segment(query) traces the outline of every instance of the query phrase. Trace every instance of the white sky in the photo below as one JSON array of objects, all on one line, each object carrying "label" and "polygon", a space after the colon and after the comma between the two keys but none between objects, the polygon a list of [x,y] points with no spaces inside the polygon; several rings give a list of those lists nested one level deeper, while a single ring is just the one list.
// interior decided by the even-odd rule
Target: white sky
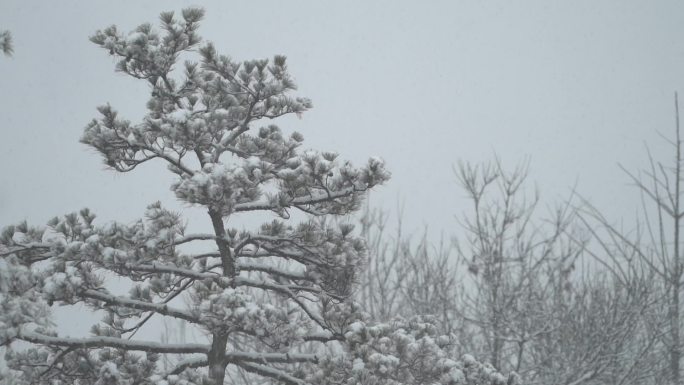
[{"label": "white sky", "polygon": [[[373,201],[393,210],[399,198],[405,205],[405,223],[416,230],[426,224],[431,230],[451,232],[458,225],[453,216],[467,210],[451,169],[458,160],[475,161],[489,160],[495,152],[511,167],[528,155],[531,160],[531,175],[548,201],[565,196],[576,181],[579,191],[614,218],[633,214],[637,200],[617,162],[630,169],[645,166],[644,141],[648,141],[657,155],[669,160],[670,154],[656,132],[671,133],[674,126],[673,92],[684,91],[684,7],[680,1],[392,1],[208,1],[200,4],[208,12],[199,33],[237,61],[287,54],[291,71],[299,85],[298,94],[312,99],[315,107],[300,120],[287,118],[279,123],[288,132],[295,129],[305,134],[305,148],[336,151],[359,164],[373,154],[385,158],[394,178],[373,197]],[[127,32],[142,22],[156,22],[159,11],[178,10],[192,3],[177,1],[1,1],[0,28],[12,30],[16,51],[12,58],[0,57],[0,226],[26,219],[37,225],[51,217],[88,206],[103,220],[131,221],[141,215],[145,206],[157,199],[187,212],[193,219],[205,220],[201,212],[178,205],[168,187],[172,176],[161,166],[143,166],[129,175],[105,171],[98,155],[78,142],[83,128],[96,114],[95,107],[108,102],[133,122],[143,116],[148,86],[114,71],[112,58],[87,40],[94,31],[114,23]]]}]

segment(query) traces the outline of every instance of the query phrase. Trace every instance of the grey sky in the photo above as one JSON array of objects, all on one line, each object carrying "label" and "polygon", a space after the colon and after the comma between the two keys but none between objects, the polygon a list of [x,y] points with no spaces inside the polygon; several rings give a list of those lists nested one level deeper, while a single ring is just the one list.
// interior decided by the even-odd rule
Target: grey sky
[{"label": "grey sky", "polygon": [[[306,135],[305,147],[334,150],[359,164],[372,154],[384,157],[394,179],[371,199],[393,209],[399,196],[405,203],[406,222],[415,229],[425,224],[437,232],[458,226],[453,216],[467,209],[450,168],[457,160],[488,161],[496,151],[510,167],[527,155],[531,157],[531,176],[547,199],[565,196],[572,184],[613,217],[634,213],[636,199],[616,165],[619,161],[632,169],[645,164],[643,143],[648,140],[657,155],[670,156],[655,130],[670,134],[673,128],[673,92],[684,91],[684,7],[679,1],[509,1],[493,2],[471,1],[208,1],[200,4],[208,11],[199,33],[237,60],[287,55],[301,95],[312,99],[315,107],[300,120],[287,118],[279,123],[287,131],[295,129]],[[0,58],[0,176],[0,226],[26,219],[39,225],[52,216],[90,206],[102,220],[130,221],[140,216],[147,204],[159,199],[173,207],[178,205],[168,188],[172,176],[161,166],[146,166],[124,175],[105,170],[98,156],[77,142],[84,126],[96,114],[95,107],[108,102],[134,123],[144,112],[148,86],[113,71],[113,60],[87,40],[95,30],[115,23],[125,32],[144,22],[156,22],[159,11],[178,10],[191,4],[179,1],[1,1],[0,28],[12,30],[16,49],[13,58]]]}]

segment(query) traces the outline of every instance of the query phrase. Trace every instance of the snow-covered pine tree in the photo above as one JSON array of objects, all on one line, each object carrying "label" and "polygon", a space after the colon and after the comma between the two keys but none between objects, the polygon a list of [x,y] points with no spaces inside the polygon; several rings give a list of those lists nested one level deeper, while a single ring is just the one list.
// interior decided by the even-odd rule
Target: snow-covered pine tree
[{"label": "snow-covered pine tree", "polygon": [[[148,83],[151,89],[147,115],[135,124],[121,118],[111,106],[99,107],[100,116],[87,125],[81,141],[99,151],[109,167],[125,173],[150,160],[165,162],[176,179],[171,188],[182,202],[204,209],[213,232],[187,234],[184,220],[158,203],[150,204],[143,219],[131,224],[96,225],[95,216],[87,209],[51,220],[46,227],[31,227],[24,223],[6,228],[0,236],[0,345],[7,347],[5,383],[32,384],[224,384],[228,367],[260,378],[257,383],[309,384],[313,383],[378,384],[420,383],[465,384],[502,384],[506,380],[490,368],[468,359],[459,363],[448,358],[449,337],[437,337],[429,321],[420,319],[376,325],[366,324],[362,312],[350,301],[354,280],[365,258],[365,247],[350,225],[333,225],[319,218],[354,212],[367,191],[390,178],[381,160],[372,157],[361,169],[337,160],[336,153],[298,150],[304,138],[297,132],[287,135],[269,121],[286,114],[300,114],[312,106],[308,99],[288,96],[295,87],[282,56],[239,63],[217,53],[212,43],[201,44],[196,31],[203,12],[198,9],[185,9],[180,17],[163,12],[159,31],[147,23],[124,35],[113,26],[98,32],[90,39],[119,60],[115,69]],[[102,321],[93,326],[89,337],[60,336],[50,319],[50,307],[73,304],[104,314]],[[183,321],[206,336],[206,340],[193,343],[145,340],[137,332],[153,317],[166,317]],[[237,230],[242,215],[269,211],[276,218],[254,231]],[[127,295],[113,294],[111,279],[132,284]],[[210,242],[211,252],[193,253],[189,245]],[[177,63],[180,55],[199,55],[198,62]],[[305,221],[295,224],[289,215],[295,211],[304,213]],[[335,355],[326,356],[325,345],[335,345]]]}]

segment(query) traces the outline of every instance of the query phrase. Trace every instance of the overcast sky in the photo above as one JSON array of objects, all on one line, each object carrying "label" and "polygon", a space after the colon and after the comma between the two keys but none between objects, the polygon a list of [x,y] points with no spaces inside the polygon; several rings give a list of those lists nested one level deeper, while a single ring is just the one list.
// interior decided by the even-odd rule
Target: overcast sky
[{"label": "overcast sky", "polygon": [[[496,152],[509,167],[529,156],[531,176],[548,202],[566,196],[573,185],[614,219],[634,212],[637,201],[617,163],[632,169],[645,166],[644,143],[649,142],[656,155],[666,160],[671,154],[656,133],[672,134],[674,126],[673,93],[684,90],[684,8],[681,1],[299,1],[221,1],[201,2],[207,12],[199,34],[215,43],[219,51],[240,60],[287,54],[290,68],[299,86],[298,94],[312,99],[315,107],[300,120],[287,118],[279,123],[285,131],[299,130],[306,138],[304,147],[335,151],[359,164],[372,154],[384,157],[394,178],[372,197],[373,202],[392,209],[403,200],[408,227],[451,232],[457,225],[454,216],[467,210],[451,169],[457,161],[488,161]],[[103,220],[131,221],[141,215],[146,205],[158,199],[203,220],[189,208],[178,205],[168,187],[173,177],[160,165],[147,165],[127,175],[105,170],[98,155],[78,142],[83,128],[96,114],[97,105],[109,103],[134,123],[143,115],[149,89],[144,83],[114,72],[112,58],[87,40],[94,31],[115,23],[125,32],[144,22],[156,22],[159,11],[178,10],[193,3],[178,1],[1,1],[0,28],[12,31],[16,49],[12,58],[0,57],[0,226],[26,219],[39,225],[50,217],[88,206]]]}]

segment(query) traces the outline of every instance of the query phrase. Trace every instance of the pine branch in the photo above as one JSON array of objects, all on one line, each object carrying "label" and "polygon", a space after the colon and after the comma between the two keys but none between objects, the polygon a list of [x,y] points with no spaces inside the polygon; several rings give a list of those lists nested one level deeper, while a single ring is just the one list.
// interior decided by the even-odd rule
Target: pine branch
[{"label": "pine branch", "polygon": [[247,371],[253,373],[266,377],[271,378],[278,381],[288,385],[307,385],[307,382],[291,375],[283,371],[270,367],[249,362],[239,362],[238,365]]},{"label": "pine branch", "polygon": [[319,358],[313,354],[287,353],[272,353],[250,352],[232,352],[224,354],[227,363],[247,362],[268,363],[300,363],[304,362],[317,363]]},{"label": "pine branch", "polygon": [[83,297],[102,301],[109,306],[119,306],[138,310],[149,311],[162,315],[173,317],[197,324],[201,324],[201,321],[190,313],[180,309],[176,309],[166,304],[160,304],[130,299],[128,298],[110,295],[101,291],[91,290],[86,290],[81,293]]},{"label": "pine branch", "polygon": [[317,204],[321,203],[330,202],[340,198],[347,197],[355,193],[365,191],[365,189],[363,188],[350,187],[342,190],[328,193],[321,193],[306,197],[293,198],[284,206],[267,202],[255,202],[236,204],[233,209],[234,212],[239,212],[263,210],[271,210],[271,211],[284,208],[295,207],[299,208],[302,206]]},{"label": "pine branch", "polygon": [[80,348],[103,348],[107,347],[116,348],[128,351],[141,351],[157,353],[182,354],[203,353],[207,354],[210,346],[198,344],[165,344],[149,341],[136,341],[126,340],[114,337],[71,338],[65,337],[55,337],[33,332],[19,330],[15,338],[25,341],[50,346],[56,346]]}]

